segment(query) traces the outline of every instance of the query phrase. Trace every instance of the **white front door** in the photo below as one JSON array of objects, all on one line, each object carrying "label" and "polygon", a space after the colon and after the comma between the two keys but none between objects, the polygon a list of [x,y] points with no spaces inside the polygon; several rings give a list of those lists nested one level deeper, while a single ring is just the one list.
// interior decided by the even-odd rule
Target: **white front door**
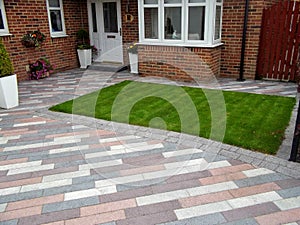
[{"label": "white front door", "polygon": [[92,46],[93,44],[98,50],[98,56],[94,61],[103,62],[114,62],[123,63],[122,35],[121,20],[121,5],[120,0],[91,0],[88,2],[89,14],[89,22]]}]

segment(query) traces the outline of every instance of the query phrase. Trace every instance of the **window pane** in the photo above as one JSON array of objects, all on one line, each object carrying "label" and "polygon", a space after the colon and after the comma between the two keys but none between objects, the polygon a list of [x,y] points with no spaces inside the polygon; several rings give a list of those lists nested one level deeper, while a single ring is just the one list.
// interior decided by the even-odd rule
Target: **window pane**
[{"label": "window pane", "polygon": [[91,4],[92,16],[93,31],[93,32],[97,32],[97,24],[96,9],[96,4],[94,3]]},{"label": "window pane", "polygon": [[4,29],[4,24],[3,17],[1,9],[0,10],[0,29]]},{"label": "window pane", "polygon": [[144,0],[144,4],[158,4],[158,0]]},{"label": "window pane", "polygon": [[49,0],[49,6],[52,7],[60,7],[60,5],[59,0]]},{"label": "window pane", "polygon": [[207,1],[205,0],[189,0],[189,3],[205,3]]},{"label": "window pane", "polygon": [[215,24],[215,38],[214,38],[215,40],[220,39],[220,35],[221,23],[221,6],[216,6]]},{"label": "window pane", "polygon": [[164,14],[165,22],[164,24],[165,28],[165,39],[181,39],[181,7],[167,7],[169,8],[165,8]]},{"label": "window pane", "polygon": [[108,3],[103,3],[103,7],[104,25],[104,31],[108,33],[118,33],[118,28],[117,13],[117,9],[116,2],[106,2]]},{"label": "window pane", "polygon": [[52,32],[58,32],[63,31],[62,24],[61,14],[60,10],[50,10],[51,23],[52,27]]},{"label": "window pane", "polygon": [[189,15],[188,34],[188,39],[191,40],[204,40],[204,36],[205,20],[205,8],[204,6],[200,6],[198,7],[189,7]]},{"label": "window pane", "polygon": [[158,8],[145,8],[144,13],[144,22],[145,34],[145,38],[154,39],[158,39]]},{"label": "window pane", "polygon": [[181,3],[183,1],[181,0],[164,0],[164,3],[167,4]]}]

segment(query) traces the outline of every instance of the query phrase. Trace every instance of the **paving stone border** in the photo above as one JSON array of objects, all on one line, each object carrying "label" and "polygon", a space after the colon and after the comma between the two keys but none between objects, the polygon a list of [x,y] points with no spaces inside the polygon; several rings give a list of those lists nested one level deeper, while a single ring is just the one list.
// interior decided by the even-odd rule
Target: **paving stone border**
[{"label": "paving stone border", "polygon": [[[258,167],[263,167],[297,179],[300,179],[300,163],[292,162],[275,156],[269,155],[230,145],[196,136],[174,132],[138,126],[119,123],[115,122],[96,119],[78,115],[73,115],[62,113],[52,112],[45,108],[35,112],[39,116],[45,116],[49,118],[61,120],[78,125],[84,125],[88,127],[112,131],[115,131],[129,135],[134,135],[147,138],[151,137],[153,139],[159,140],[185,146],[185,147],[198,148],[209,153],[226,157],[254,165]],[[131,129],[127,129],[129,125]],[[80,123],[75,122],[80,120]]]}]

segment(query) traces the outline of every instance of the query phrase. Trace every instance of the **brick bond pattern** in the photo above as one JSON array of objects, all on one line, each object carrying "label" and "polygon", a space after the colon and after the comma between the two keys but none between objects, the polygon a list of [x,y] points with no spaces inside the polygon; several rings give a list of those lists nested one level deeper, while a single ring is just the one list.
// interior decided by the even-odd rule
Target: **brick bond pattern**
[{"label": "brick bond pattern", "polygon": [[[193,142],[187,138],[179,145],[171,141],[164,141],[155,138],[132,134],[129,129],[124,133],[115,123],[115,131],[101,128],[94,120],[81,117],[77,120],[68,115],[47,112],[46,107],[119,81],[130,78],[130,76],[111,76],[113,73],[88,70],[82,77],[82,71],[76,70],[56,75],[43,80],[20,83],[20,93],[21,105],[13,110],[0,110],[0,224],[53,224],[57,225],[82,224],[130,225],[139,224],[162,224],[166,225],[197,224],[300,224],[300,180],[260,166],[243,162],[243,156],[238,160],[218,154],[213,149],[215,143],[207,149],[205,139],[195,147],[188,146]],[[297,164],[287,162],[284,168],[298,170]],[[222,149],[229,151],[232,146],[223,145]],[[273,158],[280,163],[286,162]],[[99,121],[103,128],[104,121]]]},{"label": "brick bond pattern", "polygon": [[[56,66],[57,71],[60,71],[72,68],[76,68],[78,64],[76,49],[76,32],[82,27],[88,30],[88,23],[86,1],[82,0],[78,1],[68,0],[63,1],[67,37],[53,38],[50,37],[48,17],[45,0],[29,0],[25,1],[13,0],[4,0],[10,32],[12,36],[3,37],[3,41],[10,55],[14,65],[16,74],[20,80],[25,80],[28,78],[25,69],[29,62],[33,62],[40,57],[46,57],[50,59],[50,62]],[[222,37],[223,46],[213,49],[194,48],[190,51],[199,55],[204,62],[206,62],[215,76],[238,77],[239,72],[241,41],[243,28],[244,6],[244,2],[235,0],[224,0],[223,24]],[[247,37],[247,42],[245,60],[245,77],[254,79],[257,59],[262,11],[264,7],[268,7],[279,1],[277,0],[261,0],[257,1],[250,1],[249,23]],[[124,65],[128,64],[127,47],[129,43],[138,42],[139,37],[138,26],[138,15],[137,0],[130,1],[129,11],[127,13],[127,1],[121,0],[122,14],[123,19],[126,13],[134,15],[134,20],[131,22],[122,21],[122,32],[124,48]],[[47,37],[41,49],[26,48],[21,43],[21,38],[27,31],[31,31],[40,29]],[[182,70],[165,65],[160,67],[161,76],[171,76],[173,80],[190,80]],[[141,48],[141,55],[140,60],[146,63],[145,55],[150,64],[141,64],[141,72],[146,73],[152,65],[149,59],[148,49]],[[163,56],[174,56],[174,51],[183,52],[182,48],[171,47]],[[190,73],[198,73],[202,69],[201,65],[189,66]],[[179,63],[183,65],[188,65],[193,59],[186,55]],[[159,55],[157,51],[161,53],[160,49],[157,45],[151,60],[155,60]],[[170,62],[172,62],[172,66],[177,65],[178,59],[173,57]],[[158,75],[155,69],[151,75]],[[146,75],[150,75],[148,71]]]},{"label": "brick bond pattern", "polygon": [[[66,31],[67,37],[51,38],[46,4],[46,0],[28,0],[24,1],[14,0],[4,0],[9,30],[12,35],[10,36],[2,37],[4,45],[9,53],[19,80],[27,80],[28,76],[26,72],[26,64],[35,62],[39,57],[47,57],[54,66],[57,71],[60,71],[78,67],[78,62],[76,49],[77,41],[77,31],[81,28],[88,30],[88,21],[87,16],[81,17],[81,15],[86,15],[87,13],[86,1],[63,0]],[[41,48],[27,48],[21,44],[21,40],[22,36],[27,33],[38,29],[47,36]]]}]

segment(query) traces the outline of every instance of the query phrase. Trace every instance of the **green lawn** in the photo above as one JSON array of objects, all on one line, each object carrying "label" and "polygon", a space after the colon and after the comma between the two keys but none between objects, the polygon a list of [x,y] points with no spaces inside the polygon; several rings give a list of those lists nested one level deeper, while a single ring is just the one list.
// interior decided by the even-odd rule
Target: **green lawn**
[{"label": "green lawn", "polygon": [[270,154],[276,154],[284,136],[284,132],[289,122],[292,110],[295,103],[295,98],[253,94],[227,91],[222,91],[166,85],[126,81],[117,84],[64,103],[51,107],[50,110],[55,111],[84,115],[101,119],[163,129],[197,135],[237,146]]}]

